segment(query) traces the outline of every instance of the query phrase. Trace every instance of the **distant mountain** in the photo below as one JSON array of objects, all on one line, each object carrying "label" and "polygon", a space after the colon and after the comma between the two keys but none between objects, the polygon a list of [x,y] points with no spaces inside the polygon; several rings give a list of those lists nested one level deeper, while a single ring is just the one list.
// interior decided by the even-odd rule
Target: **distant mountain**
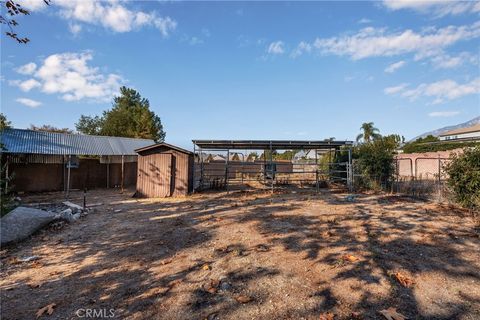
[{"label": "distant mountain", "polygon": [[419,138],[422,138],[428,135],[438,136],[443,133],[451,130],[469,127],[478,124],[480,124],[480,116],[478,116],[466,122],[460,124],[449,126],[444,127],[431,131],[422,134],[412,139],[411,141],[414,141]]}]

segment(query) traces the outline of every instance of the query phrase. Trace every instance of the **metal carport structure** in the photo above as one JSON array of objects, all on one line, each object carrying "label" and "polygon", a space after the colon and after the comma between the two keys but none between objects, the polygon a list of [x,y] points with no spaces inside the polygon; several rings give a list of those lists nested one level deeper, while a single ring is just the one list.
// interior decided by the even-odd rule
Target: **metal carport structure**
[{"label": "metal carport structure", "polygon": [[[224,175],[224,181],[227,192],[229,185],[229,176],[230,152],[233,150],[263,150],[263,178],[265,185],[267,180],[266,177],[269,176],[271,190],[274,191],[276,180],[276,163],[273,159],[273,152],[279,150],[315,150],[315,155],[314,170],[308,172],[304,171],[301,173],[308,173],[315,174],[315,186],[318,191],[319,181],[318,156],[319,152],[329,153],[338,151],[342,148],[346,148],[348,155],[348,160],[345,164],[346,182],[347,186],[351,188],[353,183],[351,147],[353,145],[353,141],[337,141],[330,139],[324,140],[193,140],[195,157],[194,166],[194,190],[201,189],[205,186],[205,170],[204,153],[209,152],[226,152]],[[244,180],[244,170],[241,174],[242,184]],[[269,150],[269,160],[266,159],[266,154]],[[246,163],[244,158],[243,164]]]}]

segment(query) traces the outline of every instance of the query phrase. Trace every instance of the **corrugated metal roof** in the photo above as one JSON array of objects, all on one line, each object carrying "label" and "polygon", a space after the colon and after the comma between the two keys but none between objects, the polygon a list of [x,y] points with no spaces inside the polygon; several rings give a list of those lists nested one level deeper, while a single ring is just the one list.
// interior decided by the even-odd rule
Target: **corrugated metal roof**
[{"label": "corrugated metal roof", "polygon": [[136,155],[135,150],[141,148],[154,144],[155,142],[149,139],[140,139],[117,137],[99,136],[75,134],[68,134],[37,131],[22,129],[4,129],[0,136],[0,141],[6,149],[1,152],[8,153],[41,154],[68,155]]},{"label": "corrugated metal roof", "polygon": [[352,145],[353,141],[340,141],[322,140],[318,141],[302,140],[192,140],[193,143],[203,149],[235,149],[258,150],[266,150],[270,148],[277,149],[324,149],[337,148],[346,145]]}]

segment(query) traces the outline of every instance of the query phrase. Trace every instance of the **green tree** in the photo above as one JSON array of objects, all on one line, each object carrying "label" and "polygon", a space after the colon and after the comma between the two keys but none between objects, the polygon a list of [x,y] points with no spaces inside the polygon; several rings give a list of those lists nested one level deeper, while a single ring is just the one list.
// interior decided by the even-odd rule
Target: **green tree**
[{"label": "green tree", "polygon": [[10,128],[11,126],[11,122],[7,120],[6,116],[2,113],[0,113],[0,132],[7,128]]},{"label": "green tree", "polygon": [[[7,175],[7,165],[5,161],[4,154],[3,152],[0,152],[0,216],[2,216],[9,212],[14,206],[13,201],[10,190],[11,180],[13,179],[13,175]],[[7,120],[6,116],[2,113],[0,113],[0,132],[7,128],[11,128],[11,122]],[[0,141],[0,151],[6,150],[4,146]]]},{"label": "green tree", "polygon": [[463,206],[472,209],[480,209],[480,144],[473,148],[465,148],[463,154],[460,155],[452,154],[452,161],[446,165],[445,169],[449,177],[448,180],[448,185],[452,190],[456,201]]},{"label": "green tree", "polygon": [[387,188],[393,180],[395,170],[394,159],[395,151],[398,147],[401,141],[401,137],[397,135],[388,135],[390,136],[378,137],[369,143],[365,143],[358,146],[354,152],[354,155],[359,165],[359,169],[363,176],[363,180],[362,181],[365,187],[376,189],[383,187]]},{"label": "green tree", "polygon": [[362,140],[365,142],[370,142],[375,139],[378,139],[381,135],[379,134],[379,130],[375,127],[373,122],[369,122],[367,123],[363,123],[361,127],[362,133],[360,134],[356,137],[356,141],[358,142]]},{"label": "green tree", "polygon": [[111,110],[104,111],[102,117],[97,116],[93,117],[82,115],[76,125],[78,131],[85,134],[97,134],[101,135],[151,139],[158,141],[164,141],[166,134],[160,119],[154,112],[150,110],[150,105],[148,99],[143,98],[136,90],[125,87],[120,87],[120,96],[114,98],[113,106]]},{"label": "green tree", "polygon": [[38,131],[43,131],[56,133],[60,133],[73,134],[74,132],[74,131],[68,128],[59,128],[49,125],[36,126],[32,124],[31,124],[29,129],[31,130]]},{"label": "green tree", "polygon": [[439,138],[432,135],[427,136],[422,138],[419,138],[414,141],[405,144],[402,149],[404,153],[416,153],[427,152],[446,151],[456,149],[462,149],[468,147],[473,147],[477,145],[477,142],[465,141],[441,141]]},{"label": "green tree", "polygon": [[246,161],[254,161],[259,158],[259,156],[257,152],[251,152],[247,157]]},{"label": "green tree", "polygon": [[7,175],[7,164],[1,161],[0,172],[0,217],[6,214],[14,208],[16,204],[15,205],[14,199],[11,192],[11,185],[14,175]]},{"label": "green tree", "polygon": [[78,132],[89,135],[100,135],[103,124],[103,118],[96,116],[90,117],[92,116],[81,115],[80,119],[79,120],[75,125]]}]

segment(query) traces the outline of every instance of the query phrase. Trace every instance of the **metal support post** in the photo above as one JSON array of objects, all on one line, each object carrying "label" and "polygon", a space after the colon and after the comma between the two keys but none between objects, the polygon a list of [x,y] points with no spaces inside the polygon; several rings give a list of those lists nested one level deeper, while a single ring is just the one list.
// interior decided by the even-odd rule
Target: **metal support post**
[{"label": "metal support post", "polygon": [[440,202],[442,197],[441,182],[441,159],[439,154],[438,157],[438,202]]},{"label": "metal support post", "polygon": [[271,142],[270,143],[270,162],[271,180],[271,192],[273,195],[274,191],[274,184],[275,180],[273,164],[273,150]]},{"label": "metal support post", "polygon": [[124,191],[124,156],[122,153],[121,160],[121,193],[125,192]]},{"label": "metal support post", "polygon": [[193,180],[192,193],[195,193],[195,185],[196,181],[195,176],[196,170],[195,172],[196,166],[196,146],[194,142],[193,151],[193,166],[192,171],[193,169],[192,177],[193,175]]},{"label": "metal support post", "polygon": [[348,155],[347,174],[347,183],[350,193],[353,189],[352,178],[352,155],[351,148],[349,148],[348,151]]},{"label": "metal support post", "polygon": [[226,163],[225,172],[225,184],[227,192],[228,193],[229,193],[228,178],[228,173],[229,175],[228,168],[229,162],[230,152],[228,149],[227,151]]},{"label": "metal support post", "polygon": [[202,148],[199,148],[200,159],[200,179],[199,184],[200,182],[200,188],[203,188],[204,182],[204,169],[203,156],[203,152]]},{"label": "metal support post", "polygon": [[319,192],[319,188],[318,173],[318,151],[319,150],[315,149],[315,165],[316,181],[316,189],[317,193]]},{"label": "metal support post", "polygon": [[264,182],[264,186],[266,186],[266,151],[264,148],[263,157],[263,172]]},{"label": "metal support post", "polygon": [[66,173],[65,166],[66,166],[65,159],[65,155],[63,155],[62,160],[62,166],[63,164],[62,168],[63,180],[64,193],[66,193],[66,176],[65,178]]},{"label": "metal support post", "polygon": [[108,188],[110,187],[109,180],[110,172],[109,168],[110,162],[110,156],[107,156],[107,161],[106,170],[107,168],[106,175],[107,176],[106,187]]},{"label": "metal support post", "polygon": [[67,200],[69,198],[70,186],[71,167],[71,155],[69,155],[68,158],[68,164],[67,184],[67,189],[66,196]]}]

